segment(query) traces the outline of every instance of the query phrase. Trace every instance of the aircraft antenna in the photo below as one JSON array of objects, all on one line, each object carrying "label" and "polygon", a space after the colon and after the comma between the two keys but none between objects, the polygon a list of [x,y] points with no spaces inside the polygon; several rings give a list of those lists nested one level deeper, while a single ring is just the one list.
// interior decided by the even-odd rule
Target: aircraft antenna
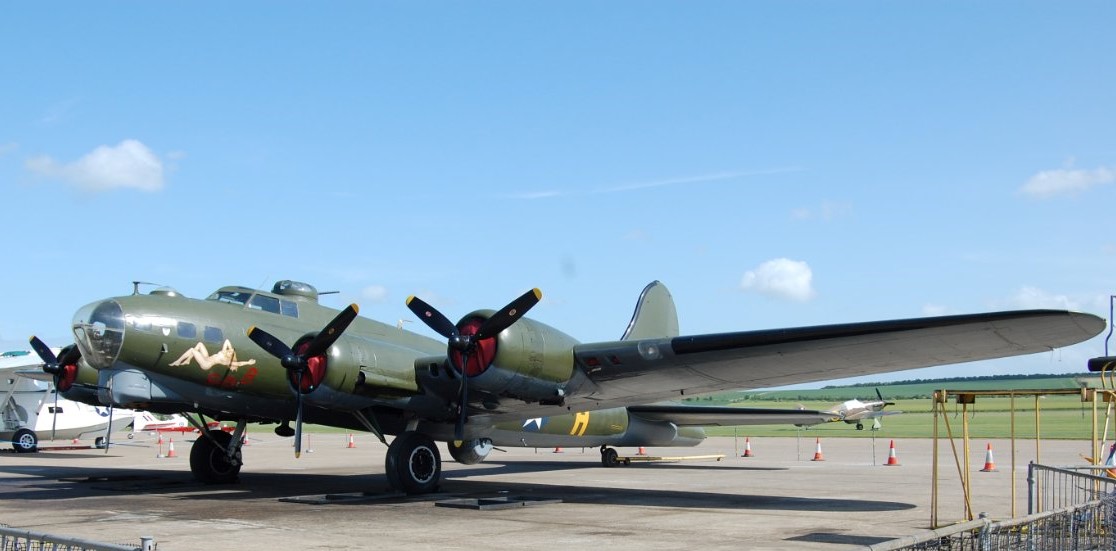
[{"label": "aircraft antenna", "polygon": [[134,280],[136,281],[132,281],[133,287],[133,295],[140,295],[139,289],[141,285],[148,285],[157,286],[161,284],[156,283]]}]

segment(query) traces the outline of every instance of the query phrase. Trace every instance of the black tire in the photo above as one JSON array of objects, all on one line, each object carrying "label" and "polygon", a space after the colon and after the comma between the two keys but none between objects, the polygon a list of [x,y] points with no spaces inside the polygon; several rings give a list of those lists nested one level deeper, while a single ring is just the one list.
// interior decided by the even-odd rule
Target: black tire
[{"label": "black tire", "polygon": [[492,450],[492,442],[488,439],[475,439],[461,442],[460,446],[456,445],[456,442],[452,441],[447,442],[447,448],[451,456],[456,462],[466,465],[473,465],[482,462]]},{"label": "black tire", "polygon": [[221,445],[219,446],[203,435],[196,440],[191,448],[190,457],[190,465],[192,473],[196,479],[202,482],[216,484],[223,484],[235,482],[242,466],[241,449],[237,446],[234,458],[231,463],[225,451],[232,441],[232,437],[229,433],[218,430],[209,431],[209,435]]},{"label": "black tire", "polygon": [[614,448],[603,448],[601,451],[601,455],[602,465],[605,467],[615,467],[620,465],[618,453]]},{"label": "black tire", "polygon": [[106,446],[106,442],[105,437],[96,437],[94,443],[94,447],[98,449],[104,449]]},{"label": "black tire", "polygon": [[12,443],[15,450],[20,453],[33,453],[37,451],[38,438],[35,432],[26,428],[21,428],[15,432],[12,439]]},{"label": "black tire", "polygon": [[434,440],[423,434],[411,431],[397,436],[389,447],[386,457],[386,472],[390,485],[398,491],[408,494],[421,494],[433,492],[439,487],[441,469],[441,457]]}]

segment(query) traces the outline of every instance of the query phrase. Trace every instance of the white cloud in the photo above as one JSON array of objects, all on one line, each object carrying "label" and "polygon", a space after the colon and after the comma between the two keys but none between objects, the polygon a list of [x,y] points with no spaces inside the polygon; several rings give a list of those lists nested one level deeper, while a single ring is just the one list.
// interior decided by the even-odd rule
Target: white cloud
[{"label": "white cloud", "polygon": [[162,190],[164,168],[161,160],[147,147],[139,141],[128,139],[115,146],[100,146],[72,163],[61,163],[48,156],[41,156],[28,159],[25,164],[26,170],[43,177],[62,181],[85,191],[98,192],[122,188],[128,188],[151,192]]},{"label": "white cloud", "polygon": [[6,143],[0,144],[0,158],[5,156],[18,150],[20,144],[13,142]]},{"label": "white cloud", "polygon": [[793,260],[785,258],[779,258],[764,262],[755,269],[745,273],[741,282],[741,288],[746,291],[752,291],[771,296],[802,302],[808,301],[816,295],[812,285],[812,271],[806,262]]},{"label": "white cloud", "polygon": [[363,288],[361,292],[361,297],[369,301],[377,303],[382,303],[387,299],[388,293],[386,287],[379,285],[371,285]]},{"label": "white cloud", "polygon": [[1012,297],[1008,301],[1008,305],[1014,308],[1025,309],[1064,309],[1077,311],[1081,310],[1081,303],[1067,296],[1050,293],[1036,287],[1024,286]]},{"label": "white cloud", "polygon": [[1032,177],[1024,184],[1020,190],[1023,194],[1037,198],[1042,199],[1058,195],[1073,194],[1086,191],[1094,186],[1111,183],[1116,180],[1116,172],[1106,167],[1101,167],[1093,170],[1066,169],[1042,171]]},{"label": "white cloud", "polygon": [[795,220],[819,220],[828,222],[836,218],[842,217],[848,214],[852,211],[852,206],[848,203],[824,201],[821,205],[814,207],[802,207],[791,210],[791,218]]}]

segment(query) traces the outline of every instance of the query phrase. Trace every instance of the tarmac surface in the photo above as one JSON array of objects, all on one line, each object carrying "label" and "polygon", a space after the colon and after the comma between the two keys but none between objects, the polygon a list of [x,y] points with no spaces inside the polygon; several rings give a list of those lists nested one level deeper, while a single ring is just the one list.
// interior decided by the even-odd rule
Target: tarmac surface
[{"label": "tarmac surface", "polygon": [[[176,458],[159,458],[155,436],[141,435],[132,441],[117,436],[111,450],[47,450],[34,454],[0,453],[0,523],[15,528],[114,543],[138,544],[141,536],[153,536],[160,550],[221,549],[256,550],[295,549],[560,549],[608,547],[618,549],[855,549],[931,528],[932,440],[896,440],[897,466],[888,466],[888,438],[822,438],[823,461],[811,461],[818,445],[809,430],[800,438],[752,438],[753,457],[743,459],[744,438],[711,438],[697,448],[648,448],[648,456],[726,455],[719,461],[709,459],[671,463],[638,462],[626,467],[602,468],[598,449],[510,449],[493,452],[483,464],[468,466],[454,463],[443,447],[443,477],[440,493],[416,498],[390,492],[383,468],[385,447],[368,434],[356,434],[354,450],[345,434],[310,434],[309,452],[294,460],[291,441],[263,432],[250,435],[239,483],[209,486],[194,481],[189,471],[190,435],[176,435]],[[978,472],[985,465],[987,441],[974,442],[970,453],[973,509],[996,519],[1011,518],[1012,458],[1010,442],[992,442],[996,472]],[[940,446],[938,525],[965,519],[958,467],[947,439]],[[1081,465],[1087,442],[1042,441],[1040,464]],[[1016,442],[1016,516],[1026,515],[1026,463],[1036,458],[1035,441]],[[634,455],[638,450],[622,447],[620,455]],[[488,509],[458,507],[488,503]]]}]

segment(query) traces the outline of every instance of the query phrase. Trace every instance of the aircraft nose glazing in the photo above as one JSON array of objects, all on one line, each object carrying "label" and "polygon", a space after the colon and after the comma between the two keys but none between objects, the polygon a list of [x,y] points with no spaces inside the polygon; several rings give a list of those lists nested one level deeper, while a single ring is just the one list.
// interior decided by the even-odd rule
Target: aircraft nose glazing
[{"label": "aircraft nose glazing", "polygon": [[78,310],[73,319],[73,330],[76,343],[84,360],[96,370],[111,367],[118,357],[123,342],[124,332],[124,318],[121,305],[112,299],[89,304]]}]

